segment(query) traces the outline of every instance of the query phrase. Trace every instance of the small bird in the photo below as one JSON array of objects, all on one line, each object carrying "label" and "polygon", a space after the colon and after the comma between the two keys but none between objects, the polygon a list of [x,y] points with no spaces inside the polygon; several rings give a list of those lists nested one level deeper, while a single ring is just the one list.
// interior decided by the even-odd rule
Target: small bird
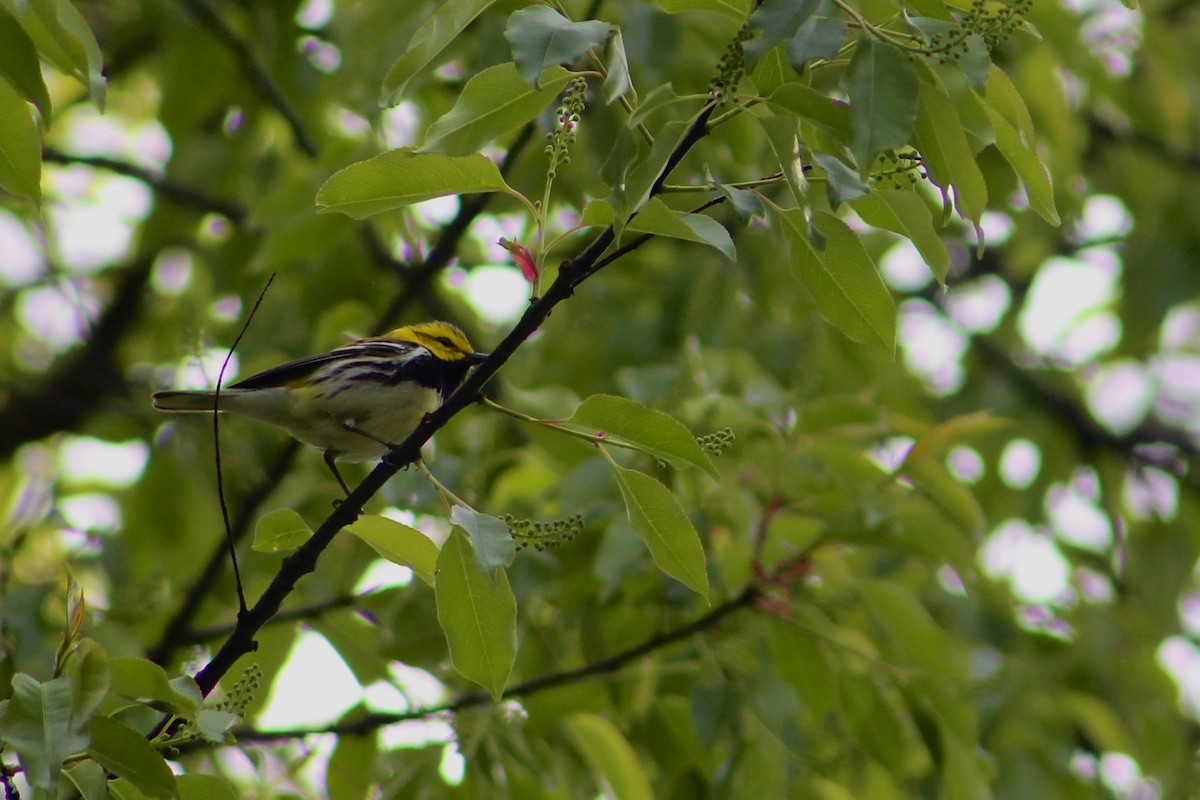
[{"label": "small bird", "polygon": [[[427,414],[437,409],[462,382],[472,366],[484,360],[488,355],[475,352],[462,330],[447,322],[435,321],[399,327],[381,336],[358,340],[328,352],[281,364],[221,389],[216,410],[252,417],[282,427],[299,441],[324,450],[324,459],[347,496],[351,491],[335,465],[335,460],[368,461],[381,458],[389,448],[404,440]],[[152,403],[157,410],[172,412],[213,412],[215,390],[155,392]]]}]

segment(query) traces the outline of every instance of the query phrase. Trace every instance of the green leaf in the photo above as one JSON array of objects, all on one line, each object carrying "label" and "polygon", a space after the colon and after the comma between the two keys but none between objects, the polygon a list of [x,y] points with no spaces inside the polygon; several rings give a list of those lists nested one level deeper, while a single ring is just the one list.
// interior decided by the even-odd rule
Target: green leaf
[{"label": "green leaf", "polygon": [[32,40],[17,20],[0,4],[0,80],[7,80],[25,100],[34,104],[39,108],[44,124],[49,124],[52,109],[50,99],[41,73],[38,53]]},{"label": "green leaf", "polygon": [[515,556],[516,544],[505,522],[496,516],[484,514],[460,505],[455,505],[451,511],[451,520],[469,535],[478,568],[483,575],[490,578],[498,568],[510,566]]},{"label": "green leaf", "polygon": [[807,205],[807,195],[808,183],[804,171],[804,165],[800,152],[800,142],[797,135],[798,125],[796,120],[790,116],[773,116],[763,116],[759,120],[767,139],[768,144],[776,158],[794,201],[800,207]]},{"label": "green leaf", "polygon": [[395,106],[401,102],[408,83],[420,70],[424,68],[478,16],[497,0],[451,0],[436,5],[436,11],[414,32],[407,49],[390,67],[383,81],[379,104],[383,107]]},{"label": "green leaf", "polygon": [[119,657],[108,660],[111,674],[111,691],[132,700],[153,701],[165,705],[172,713],[189,720],[195,718],[203,699],[192,677],[184,676],[182,685],[172,683],[161,666],[145,659],[129,657]]},{"label": "green leaf", "polygon": [[852,138],[851,147],[861,174],[866,176],[879,152],[900,147],[907,143],[912,133],[917,114],[918,81],[914,68],[902,50],[877,40],[872,35],[862,34],[844,80],[844,84],[850,101]]},{"label": "green leaf", "polygon": [[648,233],[708,245],[718,250],[731,260],[736,260],[736,251],[732,240],[727,230],[712,218],[699,214],[672,210],[657,198],[652,198],[627,225],[627,230],[640,233]]},{"label": "green leaf", "polygon": [[260,517],[256,525],[252,548],[256,552],[270,553],[294,550],[310,538],[313,533],[298,513],[290,509],[278,509],[267,513]]},{"label": "green leaf", "polygon": [[[377,736],[339,736],[331,754],[325,772],[325,786],[329,800],[361,800],[374,796],[371,791],[373,780],[373,762],[378,753]],[[351,721],[356,711],[352,709],[346,720]]]},{"label": "green leaf", "polygon": [[664,11],[672,14],[693,11],[708,11],[718,14],[739,24],[745,21],[752,5],[754,0],[657,0],[657,5]]},{"label": "green leaf", "polygon": [[85,800],[109,800],[107,772],[97,763],[91,760],[83,760],[64,770],[63,774]]},{"label": "green leaf", "polygon": [[69,677],[59,677],[42,683],[26,673],[17,673],[12,680],[13,696],[0,705],[0,739],[14,750],[19,757],[27,780],[32,787],[45,790],[52,797],[60,774],[60,766],[66,758],[86,748],[89,740],[83,728],[87,720],[76,712],[78,692]]},{"label": "green leaf", "polygon": [[156,798],[176,798],[178,794],[175,777],[162,755],[157,752],[141,734],[113,719],[105,717],[97,717],[90,722],[88,729],[91,740],[86,752],[108,771],[121,778],[128,780],[145,795]]},{"label": "green leaf", "polygon": [[777,44],[790,40],[821,5],[821,0],[765,0],[755,10],[749,20],[750,28],[760,35],[744,44],[744,48],[747,64],[752,66],[771,48]]},{"label": "green leaf", "polygon": [[896,779],[903,779],[908,748],[902,725],[897,713],[881,696],[879,688],[867,678],[859,678],[848,671],[843,671],[838,687],[838,698],[847,727],[866,753],[884,765]]},{"label": "green leaf", "polygon": [[4,79],[0,77],[0,188],[17,195],[40,201],[41,141],[37,127],[28,104]]},{"label": "green leaf", "polygon": [[543,76],[542,89],[533,89],[519,74],[511,61],[487,68],[471,78],[463,88],[451,110],[433,123],[419,152],[462,156],[478,152],[488,142],[534,119],[549,105],[572,78],[572,74],[557,66],[549,67]]},{"label": "green leaf", "polygon": [[677,146],[689,128],[689,122],[677,120],[665,124],[659,129],[650,152],[646,157],[629,171],[626,185],[620,188],[625,200],[623,207],[617,207],[618,218],[622,219],[640,209],[646,202],[655,183],[661,175]]},{"label": "green leaf", "polygon": [[487,688],[495,700],[499,700],[515,660],[516,648],[516,603],[504,569],[498,569],[493,579],[480,574],[468,538],[456,528],[452,528],[450,536],[442,547],[438,560],[438,577],[434,588],[438,620],[446,636],[452,663],[457,671],[466,678]]},{"label": "green leaf", "polygon": [[1006,120],[1019,131],[1023,141],[1030,147],[1034,146],[1036,136],[1032,117],[1019,91],[1005,72],[993,63],[986,88],[986,104],[1003,115]]},{"label": "green leaf", "polygon": [[967,676],[966,664],[947,634],[937,623],[913,593],[899,584],[880,580],[862,580],[855,585],[862,594],[865,605],[875,620],[888,654],[888,662],[903,668],[907,667],[964,680]]},{"label": "green leaf", "polygon": [[215,744],[234,744],[235,740],[231,732],[234,725],[238,724],[242,718],[236,714],[206,707],[198,712],[195,721],[196,728],[204,739]]},{"label": "green leaf", "polygon": [[430,538],[419,531],[401,523],[378,515],[365,514],[346,527],[346,531],[360,538],[386,560],[411,568],[416,575],[429,586],[434,586],[438,549]]},{"label": "green leaf", "polygon": [[597,775],[601,776],[612,796],[618,800],[652,800],[655,794],[633,748],[621,732],[607,719],[592,713],[578,712],[567,717],[564,721],[567,731],[578,753]]},{"label": "green leaf", "polygon": [[495,164],[483,155],[455,156],[401,150],[390,151],[351,165],[333,174],[318,191],[316,201],[320,212],[341,212],[357,220],[445,195],[496,192],[515,193],[504,181]]},{"label": "green leaf", "polygon": [[787,47],[788,58],[793,67],[800,72],[809,61],[816,59],[833,59],[848,39],[848,27],[845,21],[839,17],[813,16],[797,29]]},{"label": "green leaf", "polygon": [[84,18],[69,0],[29,0],[26,12],[21,18],[22,25],[33,41],[39,53],[63,72],[74,77],[87,87],[92,100],[100,110],[104,111],[106,84],[103,75],[103,59],[98,45]]},{"label": "green leaf", "polygon": [[505,36],[511,46],[517,70],[524,79],[536,88],[543,70],[552,65],[572,62],[592,48],[598,47],[607,40],[615,26],[596,20],[573,22],[549,6],[535,5],[515,12],[510,16],[505,31]]},{"label": "green leaf", "polygon": [[848,139],[851,127],[851,111],[848,105],[818,92],[810,87],[799,83],[790,83],[780,87],[766,99],[774,110],[787,112],[828,132],[840,140]]},{"label": "green leaf", "polygon": [[780,212],[791,251],[793,272],[809,288],[823,317],[853,340],[861,342],[879,342],[892,353],[895,343],[896,315],[894,302],[883,281],[857,235],[839,219],[825,211],[814,214],[815,230],[826,239],[824,258],[812,247],[802,211],[793,210]]},{"label": "green leaf", "polygon": [[237,795],[232,785],[226,779],[213,775],[208,775],[196,773],[189,773],[176,777],[180,800],[237,800]]},{"label": "green leaf", "polygon": [[850,204],[863,220],[874,227],[891,231],[906,237],[911,241],[934,274],[940,286],[944,287],[950,263],[950,254],[933,225],[932,212],[924,199],[915,191],[903,189],[897,190],[877,189],[870,194],[854,201]]},{"label": "green leaf", "polygon": [[568,421],[591,432],[601,432],[610,435],[678,468],[695,466],[707,472],[715,478],[720,476],[709,458],[697,443],[693,434],[683,423],[660,411],[649,408],[631,399],[609,395],[592,395],[584,400]]},{"label": "green leaf", "polygon": [[698,534],[676,496],[664,485],[652,477],[638,471],[619,467],[614,464],[613,468],[625,503],[631,524],[647,545],[655,563],[661,570],[704,597],[708,597],[708,582],[705,553]]},{"label": "green leaf", "polygon": [[1054,193],[1049,173],[1031,143],[1027,143],[1019,132],[1006,117],[991,105],[986,105],[987,110],[995,131],[997,148],[1024,185],[1032,208],[1047,222],[1057,226],[1061,221],[1055,206]]},{"label": "green leaf", "polygon": [[941,461],[934,458],[925,452],[916,452],[915,446],[902,463],[900,471],[953,522],[965,533],[973,537],[982,534],[985,529],[986,520],[977,500],[971,490],[951,474]]},{"label": "green leaf", "polygon": [[606,76],[601,89],[607,103],[609,105],[632,91],[632,82],[630,77],[628,60],[621,31],[618,27],[613,32],[608,45],[608,57],[606,63]]},{"label": "green leaf", "polygon": [[918,114],[914,132],[916,145],[921,154],[931,181],[944,190],[953,186],[955,207],[963,218],[977,224],[987,204],[987,187],[969,144],[955,105],[947,93],[943,84],[932,71],[927,71],[925,80],[920,81]]}]

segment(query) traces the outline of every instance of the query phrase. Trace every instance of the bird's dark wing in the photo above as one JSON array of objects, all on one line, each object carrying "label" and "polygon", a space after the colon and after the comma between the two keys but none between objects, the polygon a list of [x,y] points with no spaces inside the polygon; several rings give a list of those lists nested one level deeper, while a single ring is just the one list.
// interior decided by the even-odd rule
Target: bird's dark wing
[{"label": "bird's dark wing", "polygon": [[232,389],[262,389],[295,386],[303,382],[322,366],[332,362],[362,358],[373,359],[399,359],[419,346],[409,342],[362,340],[325,353],[302,358],[267,369],[229,386]]}]

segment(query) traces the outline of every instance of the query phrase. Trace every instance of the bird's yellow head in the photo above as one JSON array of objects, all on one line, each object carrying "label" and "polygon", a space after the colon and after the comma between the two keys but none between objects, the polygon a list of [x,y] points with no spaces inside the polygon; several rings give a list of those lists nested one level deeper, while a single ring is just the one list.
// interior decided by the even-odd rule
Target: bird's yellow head
[{"label": "bird's yellow head", "polygon": [[393,330],[379,338],[387,340],[412,342],[425,348],[441,361],[456,362],[467,359],[473,362],[478,362],[486,358],[486,354],[476,353],[464,333],[454,325],[443,321],[434,321],[405,326]]}]

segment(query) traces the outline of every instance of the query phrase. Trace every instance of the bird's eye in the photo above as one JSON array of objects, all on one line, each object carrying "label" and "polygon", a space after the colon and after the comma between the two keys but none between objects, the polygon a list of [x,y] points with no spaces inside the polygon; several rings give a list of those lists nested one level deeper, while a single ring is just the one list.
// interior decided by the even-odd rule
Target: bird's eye
[{"label": "bird's eye", "polygon": [[447,337],[441,336],[443,337],[435,337],[435,341],[449,348],[453,348],[453,344],[451,340]]}]

